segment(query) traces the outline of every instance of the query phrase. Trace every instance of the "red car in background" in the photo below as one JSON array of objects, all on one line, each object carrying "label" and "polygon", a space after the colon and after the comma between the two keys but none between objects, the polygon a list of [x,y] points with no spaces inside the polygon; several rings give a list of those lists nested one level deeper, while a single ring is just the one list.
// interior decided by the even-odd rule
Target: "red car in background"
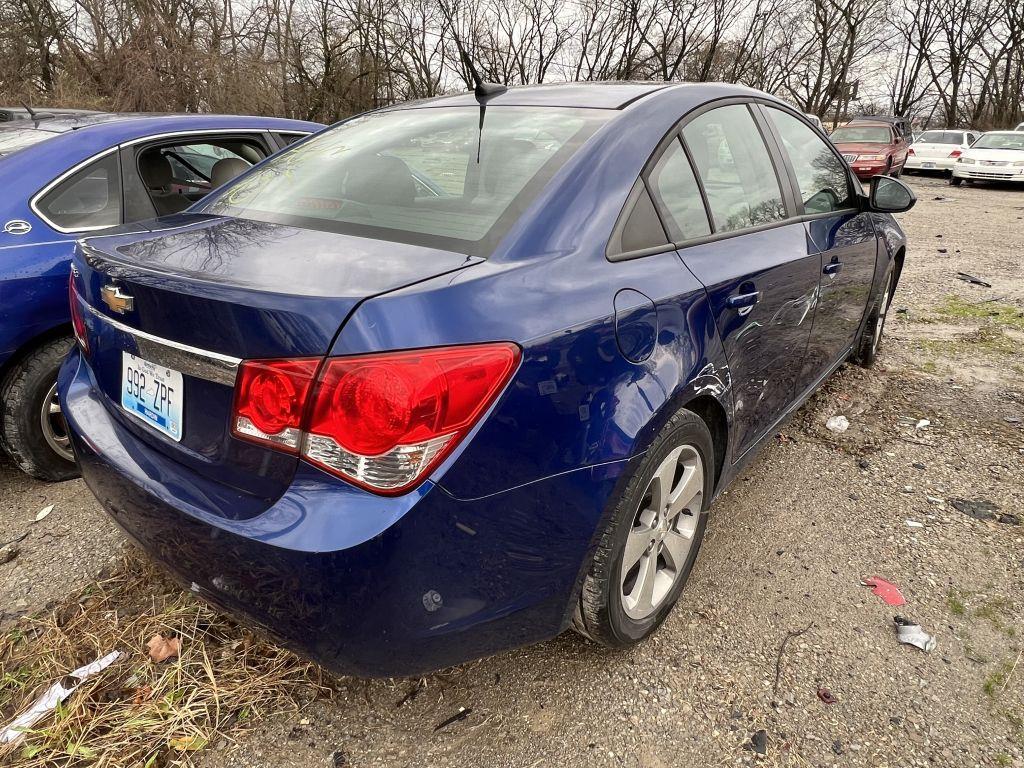
[{"label": "red car in background", "polygon": [[881,121],[865,121],[859,120],[848,123],[834,130],[829,137],[859,178],[866,180],[875,175],[884,174],[897,177],[902,173],[907,157],[909,146],[908,140],[893,123]]}]

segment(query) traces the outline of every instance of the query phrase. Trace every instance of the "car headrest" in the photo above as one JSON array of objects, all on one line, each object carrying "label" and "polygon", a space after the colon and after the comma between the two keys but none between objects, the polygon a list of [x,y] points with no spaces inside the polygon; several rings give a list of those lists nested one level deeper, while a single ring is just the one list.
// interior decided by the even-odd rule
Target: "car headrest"
[{"label": "car headrest", "polygon": [[415,198],[416,190],[414,178],[409,168],[403,160],[391,155],[372,155],[355,160],[349,170],[345,185],[345,198],[369,204],[377,204],[401,206],[411,206]]},{"label": "car headrest", "polygon": [[224,158],[216,162],[211,169],[211,175],[210,179],[211,187],[216,188],[228,182],[250,168],[251,164],[240,158]]},{"label": "car headrest", "polygon": [[148,188],[165,188],[170,186],[173,178],[173,173],[169,160],[157,151],[149,151],[142,154],[139,159],[139,170],[144,183]]},{"label": "car headrest", "polygon": [[[536,163],[536,147],[530,141],[519,139],[510,139],[488,143],[485,138],[482,148],[483,152],[482,185],[484,191],[489,194],[498,194],[509,190],[502,185],[507,185],[511,175],[520,180],[523,174],[510,173],[518,166],[531,170]],[[519,192],[518,185],[510,191]]]}]

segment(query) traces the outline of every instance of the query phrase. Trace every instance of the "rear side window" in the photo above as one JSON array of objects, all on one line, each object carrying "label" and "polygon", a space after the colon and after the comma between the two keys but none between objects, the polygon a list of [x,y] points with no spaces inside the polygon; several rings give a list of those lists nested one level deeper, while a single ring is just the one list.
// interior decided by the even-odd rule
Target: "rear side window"
[{"label": "rear side window", "polygon": [[491,106],[484,115],[476,106],[395,110],[370,114],[344,122],[278,154],[221,195],[208,209],[212,213],[438,247],[474,255],[486,255],[555,172],[612,113],[604,110]]},{"label": "rear side window", "polygon": [[805,213],[822,213],[852,207],[852,194],[845,164],[816,132],[796,117],[777,109],[768,107],[766,111],[781,136],[784,150],[789,157],[796,175]]},{"label": "rear side window", "polygon": [[62,181],[37,201],[38,212],[50,223],[60,229],[68,231],[78,231],[113,226],[121,223],[121,192],[118,156],[115,151],[93,162]]},{"label": "rear side window", "polygon": [[706,193],[716,232],[728,232],[784,220],[787,214],[781,191],[771,158],[753,118],[746,105],[730,105],[711,110],[696,117],[684,127],[683,134]]},{"label": "rear side window", "polygon": [[675,139],[671,142],[650,173],[649,182],[652,193],[663,213],[666,228],[671,239],[676,242],[707,236],[711,231],[703,201],[694,173],[679,141]]},{"label": "rear side window", "polygon": [[278,136],[286,147],[302,139],[303,139],[310,134],[300,133],[279,133]]},{"label": "rear side window", "polygon": [[629,214],[624,223],[617,243],[612,243],[612,249],[617,255],[661,247],[668,247],[668,239],[647,189],[640,182],[638,196]]},{"label": "rear side window", "polygon": [[162,193],[185,197],[182,208],[202,198],[214,188],[227,182],[264,158],[267,154],[258,143],[233,138],[221,140],[200,140],[172,145],[161,145],[145,149],[139,154],[138,163],[140,175],[146,185],[158,213],[165,213],[157,199]]}]

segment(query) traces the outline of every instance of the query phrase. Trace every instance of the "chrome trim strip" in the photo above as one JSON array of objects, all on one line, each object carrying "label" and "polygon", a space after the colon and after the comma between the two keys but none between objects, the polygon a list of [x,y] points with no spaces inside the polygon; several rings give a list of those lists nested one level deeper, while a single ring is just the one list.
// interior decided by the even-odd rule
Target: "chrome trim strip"
[{"label": "chrome trim strip", "polygon": [[188,375],[232,387],[234,386],[241,359],[198,348],[152,335],[124,324],[100,312],[86,302],[81,303],[96,319],[133,338],[136,344],[136,354],[151,362],[169,367]]},{"label": "chrome trim strip", "polygon": [[199,139],[206,135],[233,134],[251,135],[256,134],[264,134],[279,130],[271,127],[237,127],[235,128],[222,128],[200,129],[181,130],[148,135],[121,142],[119,146],[124,147],[151,141],[182,136],[193,136]]}]

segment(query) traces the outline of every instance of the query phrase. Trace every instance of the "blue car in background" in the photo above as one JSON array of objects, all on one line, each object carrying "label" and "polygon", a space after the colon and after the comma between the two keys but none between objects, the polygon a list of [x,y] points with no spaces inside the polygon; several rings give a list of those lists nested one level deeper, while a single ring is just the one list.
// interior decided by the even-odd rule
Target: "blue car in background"
[{"label": "blue car in background", "polygon": [[878,176],[866,194],[825,136],[800,113],[765,93],[726,85],[616,83],[502,88],[402,105],[350,119],[268,160],[156,230],[85,239],[73,259],[71,297],[77,344],[59,373],[59,394],[85,481],[117,523],[200,597],[243,616],[336,671],[368,675],[411,675],[553,636],[570,627],[611,648],[628,646],[650,635],[671,611],[697,557],[711,503],[779,426],[845,361],[874,362],[906,251],[906,239],[891,213],[910,209],[916,198],[900,180]]},{"label": "blue car in background", "polygon": [[210,190],[292,142],[322,128],[320,124],[268,118],[201,115],[63,114],[35,111],[25,118],[0,125],[0,298],[0,443],[16,464],[31,475],[46,480],[63,480],[78,474],[55,393],[56,373],[72,339],[67,297],[68,265],[76,239],[121,225],[181,211],[206,195]]}]

